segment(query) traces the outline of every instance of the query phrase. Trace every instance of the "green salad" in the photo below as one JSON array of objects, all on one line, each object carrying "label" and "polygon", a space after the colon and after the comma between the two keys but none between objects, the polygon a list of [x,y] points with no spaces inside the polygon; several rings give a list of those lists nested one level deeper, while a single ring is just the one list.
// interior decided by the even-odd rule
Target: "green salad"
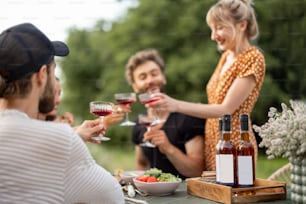
[{"label": "green salad", "polygon": [[152,168],[150,169],[145,171],[144,174],[145,175],[157,177],[155,178],[160,182],[175,182],[180,180],[180,178],[170,173],[166,173],[162,172],[162,170],[156,168]]}]

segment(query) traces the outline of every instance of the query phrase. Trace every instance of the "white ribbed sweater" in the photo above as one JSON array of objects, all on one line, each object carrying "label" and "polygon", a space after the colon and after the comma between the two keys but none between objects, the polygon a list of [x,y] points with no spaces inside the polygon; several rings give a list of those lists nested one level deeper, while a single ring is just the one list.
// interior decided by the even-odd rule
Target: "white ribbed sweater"
[{"label": "white ribbed sweater", "polygon": [[95,163],[87,147],[77,134],[68,125],[31,119],[24,113],[13,110],[7,110],[5,111],[0,111],[0,203],[29,203],[33,204],[54,203],[99,203],[116,204],[124,203],[123,193],[119,184],[108,171]]}]

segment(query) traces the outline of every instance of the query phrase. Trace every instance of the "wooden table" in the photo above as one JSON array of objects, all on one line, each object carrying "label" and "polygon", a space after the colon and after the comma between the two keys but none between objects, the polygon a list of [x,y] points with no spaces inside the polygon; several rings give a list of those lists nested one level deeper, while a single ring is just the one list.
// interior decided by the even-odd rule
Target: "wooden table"
[{"label": "wooden table", "polygon": [[[219,203],[209,200],[193,196],[188,194],[187,191],[187,187],[185,182],[182,182],[179,187],[175,192],[174,194],[167,196],[149,196],[143,197],[137,194],[136,199],[144,200],[148,202],[146,203],[153,204],[164,204],[162,203],[169,204],[215,204]],[[287,204],[291,203],[290,198],[290,190],[287,189],[287,199],[285,200],[281,200],[266,202],[261,202],[259,203],[272,204]],[[134,202],[126,201],[126,204],[131,204]]]}]

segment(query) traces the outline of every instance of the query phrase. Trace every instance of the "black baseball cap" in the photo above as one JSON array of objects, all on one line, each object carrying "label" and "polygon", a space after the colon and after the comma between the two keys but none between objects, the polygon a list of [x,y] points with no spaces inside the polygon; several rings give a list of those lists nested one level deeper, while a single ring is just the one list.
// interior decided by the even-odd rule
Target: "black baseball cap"
[{"label": "black baseball cap", "polygon": [[67,56],[69,53],[69,49],[67,45],[63,42],[59,41],[50,41],[46,35],[31,23],[25,23],[16,25],[5,30],[0,34],[0,74],[7,82],[11,82],[17,80],[34,73],[39,71],[42,65],[50,63],[54,56]]}]

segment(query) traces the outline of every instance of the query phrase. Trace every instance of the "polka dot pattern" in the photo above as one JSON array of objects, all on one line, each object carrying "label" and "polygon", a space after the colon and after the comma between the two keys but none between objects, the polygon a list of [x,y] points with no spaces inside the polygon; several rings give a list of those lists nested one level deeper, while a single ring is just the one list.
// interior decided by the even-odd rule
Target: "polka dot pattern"
[{"label": "polka dot pattern", "polygon": [[[221,104],[225,97],[234,80],[238,78],[241,78],[253,75],[256,81],[256,86],[248,97],[232,115],[232,135],[231,140],[238,146],[240,139],[240,123],[239,118],[241,114],[245,113],[250,115],[258,98],[262,84],[264,79],[266,66],[263,54],[255,47],[250,47],[238,56],[236,60],[227,71],[220,77],[221,69],[225,62],[228,53],[226,52],[222,55],[216,69],[207,85],[208,104]],[[215,147],[218,141],[219,136],[218,125],[218,118],[211,118],[206,120],[205,141],[204,140],[205,154],[204,156],[205,160],[205,170],[215,170]],[[253,131],[250,131],[250,140],[255,148],[255,155],[256,161],[258,153],[256,139]],[[249,129],[252,130],[250,120]]]}]

